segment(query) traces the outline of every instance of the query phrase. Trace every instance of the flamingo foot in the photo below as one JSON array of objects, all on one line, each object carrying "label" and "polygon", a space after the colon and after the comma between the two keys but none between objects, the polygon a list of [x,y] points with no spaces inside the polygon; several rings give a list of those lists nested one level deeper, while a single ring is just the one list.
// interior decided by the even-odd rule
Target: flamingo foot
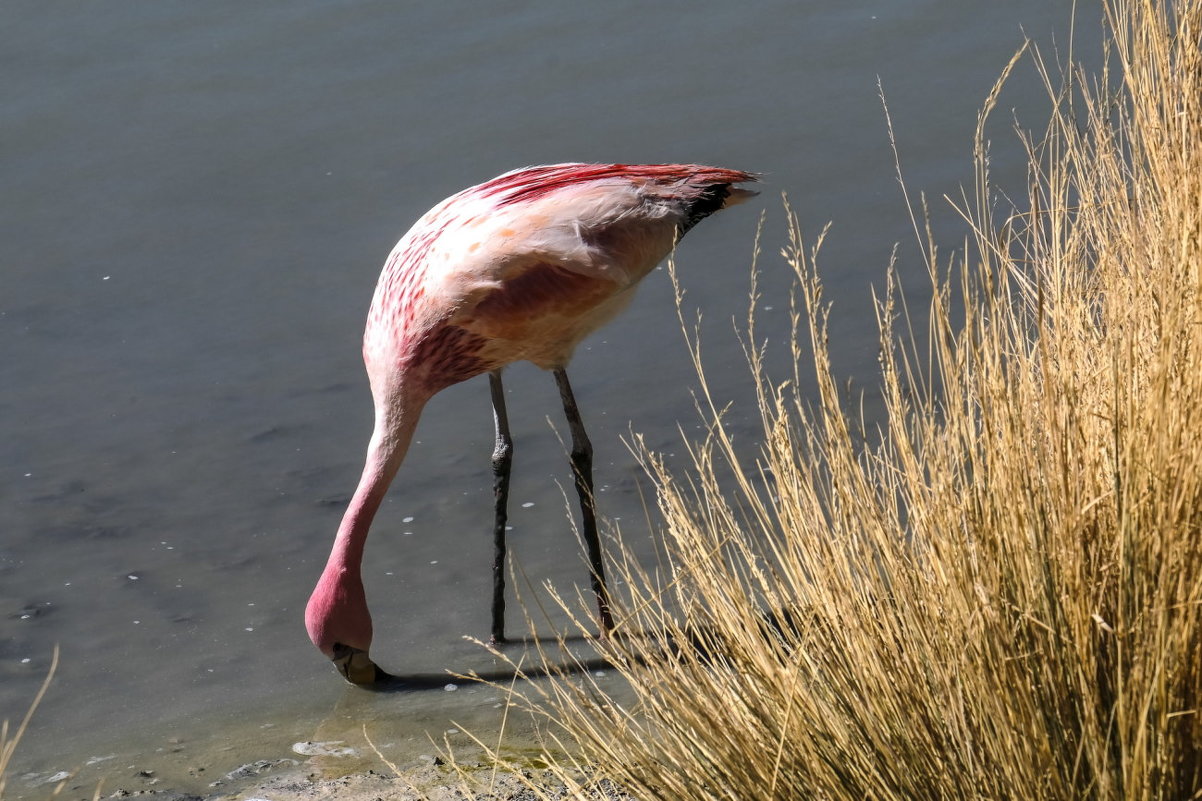
[{"label": "flamingo foot", "polygon": [[357,685],[367,685],[374,684],[387,678],[387,674],[376,665],[370,658],[367,651],[340,644],[335,644],[332,660],[339,672],[349,683]]}]

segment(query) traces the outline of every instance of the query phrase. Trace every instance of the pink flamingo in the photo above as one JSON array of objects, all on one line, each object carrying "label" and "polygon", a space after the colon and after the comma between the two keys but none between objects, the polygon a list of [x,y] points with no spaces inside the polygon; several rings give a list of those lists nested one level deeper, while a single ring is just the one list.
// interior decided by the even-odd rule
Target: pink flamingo
[{"label": "pink flamingo", "polygon": [[369,684],[388,676],[369,658],[373,627],[361,578],[361,563],[370,524],[404,457],[424,405],[438,390],[488,372],[497,434],[493,462],[495,492],[493,641],[503,641],[505,528],[511,449],[500,369],[522,359],[554,372],[572,436],[571,462],[582,511],[582,527],[603,636],[612,626],[593,500],[591,449],[564,367],[584,336],[612,318],[631,300],[635,286],[671,251],[679,237],[708,215],[756,194],[731,185],[756,180],[749,172],[695,165],[568,164],[522,168],[455,194],[426,213],[397,244],[383,267],[367,320],[363,352],[374,400],[375,423],[362,476],[341,522],[327,563],[306,606],[306,626],[311,639],[350,683]]}]

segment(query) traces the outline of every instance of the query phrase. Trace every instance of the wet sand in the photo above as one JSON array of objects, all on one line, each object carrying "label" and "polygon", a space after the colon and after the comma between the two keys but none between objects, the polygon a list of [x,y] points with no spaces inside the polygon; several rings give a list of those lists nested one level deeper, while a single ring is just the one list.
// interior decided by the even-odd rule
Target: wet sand
[{"label": "wet sand", "polygon": [[[550,798],[563,798],[567,789],[549,771],[530,769],[517,773],[495,772],[484,766],[473,767],[466,775],[432,764],[395,775],[382,775],[377,773],[357,774],[336,779],[316,780],[286,776],[270,779],[253,788],[253,794],[238,797],[269,799],[273,801],[301,801],[334,797],[351,801],[376,801],[380,799],[421,799],[431,801],[461,801],[466,798],[489,799],[496,801],[530,801],[542,797],[530,788],[537,787]],[[607,782],[601,782],[590,797],[603,801],[624,801],[634,797],[623,793]]]},{"label": "wet sand", "polygon": [[[531,689],[548,679],[508,680],[501,686],[430,673],[415,689],[414,679],[370,690],[332,683],[327,705],[315,715],[302,711],[299,704],[286,710],[245,708],[215,710],[211,716],[171,721],[136,732],[106,732],[81,750],[65,749],[52,759],[21,766],[20,749],[4,795],[5,801],[49,798],[62,783],[61,799],[105,798],[141,798],[169,800],[264,799],[268,801],[327,798],[352,799],[534,799],[529,784],[546,788],[548,798],[562,797],[563,788],[545,769],[544,744],[556,740],[545,717],[508,700],[506,688]],[[630,690],[614,671],[590,664],[588,680],[623,698]],[[495,770],[481,743],[486,744],[519,771]],[[624,798],[620,795],[600,793],[597,798]]]},{"label": "wet sand", "polygon": [[[306,801],[335,798],[345,801],[387,801],[393,799],[432,801],[463,801],[469,799],[496,801],[532,801],[541,797],[564,798],[567,789],[550,771],[539,768],[526,768],[516,771],[496,770],[479,760],[448,765],[442,758],[427,756],[410,765],[387,767],[343,774],[317,759],[298,762],[291,760],[246,766],[248,776],[224,783],[212,793],[200,795],[174,789],[140,786],[136,781],[101,789],[101,798],[140,798],[164,801]],[[633,797],[620,792],[610,783],[601,780],[591,796],[599,801],[624,801]],[[59,797],[91,799],[96,788],[74,787]]]},{"label": "wet sand", "polygon": [[[439,755],[425,754],[402,765],[381,762],[375,767],[347,771],[348,764],[338,753],[341,743],[308,743],[297,743],[314,749],[319,753],[248,763],[214,781],[207,790],[181,789],[165,785],[153,770],[140,770],[119,780],[90,784],[74,778],[68,780],[58,799],[142,799],[165,801],[310,801],[316,799],[338,799],[342,801],[384,801],[388,800],[459,801],[474,799],[497,801],[530,801],[544,797],[566,797],[566,785],[532,758],[530,766],[511,770],[497,769],[479,754],[477,759],[457,758],[453,765]],[[632,799],[607,782],[600,781],[591,796],[600,801]],[[49,783],[43,798],[53,793],[56,783]]]},{"label": "wet sand", "polygon": [[[362,801],[381,799],[428,799],[432,801],[474,799],[534,799],[542,797],[530,788],[538,787],[550,798],[564,797],[565,787],[546,767],[535,744],[507,744],[504,752],[517,768],[496,768],[479,747],[455,747],[452,758],[432,746],[416,756],[410,753],[398,763],[382,752],[395,749],[392,742],[365,748],[363,741],[297,741],[284,756],[256,759],[226,770],[233,753],[214,753],[210,760],[194,754],[185,757],[187,776],[172,768],[170,754],[152,754],[132,763],[113,756],[65,778],[60,775],[10,777],[11,798],[50,798],[63,785],[56,798],[89,801],[94,798],[141,798],[165,801],[305,801],[329,798]],[[602,781],[595,799],[629,799]],[[174,753],[181,756],[189,749],[181,746]]]}]

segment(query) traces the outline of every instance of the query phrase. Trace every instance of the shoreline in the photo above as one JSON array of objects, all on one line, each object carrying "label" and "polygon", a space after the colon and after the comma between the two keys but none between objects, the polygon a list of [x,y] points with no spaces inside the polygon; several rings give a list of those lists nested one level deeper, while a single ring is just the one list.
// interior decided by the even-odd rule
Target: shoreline
[{"label": "shoreline", "polygon": [[[315,775],[303,766],[276,774],[253,783],[232,794],[222,794],[206,797],[202,801],[313,801],[317,799],[336,798],[340,801],[383,801],[417,799],[424,801],[463,801],[468,798],[483,801],[534,801],[542,796],[530,787],[536,787],[551,798],[564,798],[567,793],[566,785],[548,770],[540,768],[524,768],[517,771],[494,768],[481,762],[462,763],[452,766],[436,758],[416,766],[380,771],[372,770],[331,777]],[[631,798],[602,782],[602,787],[592,796],[601,801],[625,801]]]},{"label": "shoreline", "polygon": [[[9,775],[5,799],[53,798],[86,801],[96,798],[141,798],[165,801],[226,801],[256,799],[263,801],[299,801],[335,797],[352,801],[374,801],[378,799],[462,799],[475,797],[493,799],[537,799],[527,785],[532,782],[554,795],[564,786],[532,756],[531,767],[508,769],[490,765],[482,748],[456,748],[451,757],[432,748],[426,753],[410,754],[399,764],[377,750],[341,741],[298,741],[288,755],[254,759],[224,773],[220,755],[209,764],[194,762],[185,779],[169,769],[160,774],[160,761],[149,756],[124,766],[120,757],[106,758],[68,776]],[[253,750],[239,752],[243,757],[262,755]]]},{"label": "shoreline", "polygon": [[[168,801],[224,801],[228,799],[282,801],[336,797],[356,801],[397,798],[466,799],[463,774],[470,776],[480,798],[523,800],[539,798],[526,784],[549,785],[548,796],[559,797],[562,786],[544,767],[547,721],[542,715],[512,703],[494,686],[469,682],[454,684],[452,676],[443,688],[381,694],[349,687],[317,714],[271,705],[270,709],[215,710],[213,715],[163,722],[135,732],[121,731],[104,738],[89,737],[90,745],[75,743],[47,756],[44,742],[24,761],[20,747],[9,772],[4,801],[33,801],[50,797],[60,782],[65,782],[57,799],[77,799],[110,798],[144,798]],[[501,768],[494,771],[481,741],[515,765],[522,776]],[[621,694],[623,681],[611,670],[603,680]]]},{"label": "shoreline", "polygon": [[[346,761],[336,755],[318,754],[306,759],[285,758],[247,763],[231,776],[213,782],[206,792],[196,792],[196,788],[162,787],[148,770],[118,782],[102,781],[97,785],[68,779],[61,793],[55,794],[55,784],[44,784],[45,796],[73,800],[140,798],[155,801],[311,801],[334,798],[344,801],[463,801],[474,798],[483,801],[534,801],[542,797],[565,798],[568,791],[563,781],[545,767],[501,768],[484,762],[482,752],[474,759],[456,759],[452,765],[444,757],[425,754],[403,765],[381,762],[377,766],[345,770]],[[602,801],[628,801],[632,798],[603,780],[590,797]]]}]

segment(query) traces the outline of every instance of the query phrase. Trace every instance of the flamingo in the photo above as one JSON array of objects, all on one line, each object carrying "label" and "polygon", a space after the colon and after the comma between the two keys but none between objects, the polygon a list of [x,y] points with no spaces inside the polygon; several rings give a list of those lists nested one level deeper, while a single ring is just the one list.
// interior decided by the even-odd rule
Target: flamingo
[{"label": "flamingo", "polygon": [[430,209],[400,240],[384,264],[367,317],[363,354],[374,402],[375,422],[361,478],[338,528],[330,555],[306,607],[306,628],[313,643],[351,684],[370,684],[388,677],[369,657],[373,630],[360,571],[369,527],[405,455],[424,405],[441,389],[484,373],[489,376],[496,437],[492,461],[495,495],[492,641],[503,642],[505,531],[512,448],[500,370],[510,363],[525,359],[554,374],[572,436],[571,460],[602,636],[613,627],[595,518],[592,477],[592,449],[565,370],[576,344],[627,306],[638,283],[671,251],[678,239],[704,217],[757,194],[733,185],[756,180],[752,174],[731,169],[681,164],[643,165],[567,163],[518,169],[457,193]]}]

